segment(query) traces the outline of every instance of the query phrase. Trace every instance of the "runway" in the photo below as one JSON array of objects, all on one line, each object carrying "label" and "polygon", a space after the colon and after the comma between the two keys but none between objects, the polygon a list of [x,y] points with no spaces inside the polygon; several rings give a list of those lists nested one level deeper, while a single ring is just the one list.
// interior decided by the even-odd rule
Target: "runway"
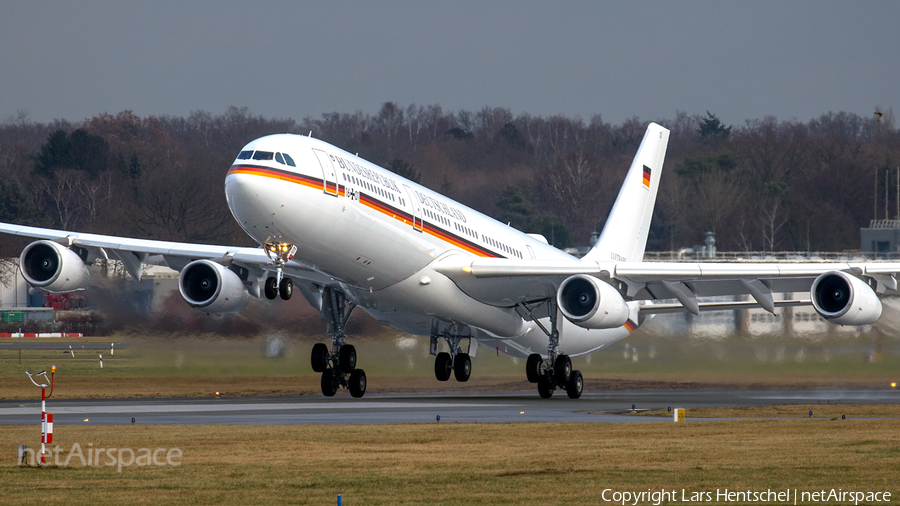
[{"label": "runway", "polygon": [[[546,401],[531,393],[418,394],[403,395],[371,394],[362,399],[352,399],[342,391],[335,399],[317,396],[221,398],[82,400],[49,400],[46,411],[53,413],[55,424],[74,425],[130,425],[133,417],[138,424],[234,424],[240,425],[434,423],[439,415],[441,423],[468,422],[493,423],[526,422],[585,422],[640,423],[669,422],[669,418],[628,416],[633,404],[638,410],[681,407],[760,406],[789,404],[864,403],[900,404],[900,392],[893,390],[860,390],[824,389],[820,390],[677,390],[598,392],[586,393],[578,400],[568,399],[562,391]],[[4,401],[0,403],[0,424],[36,424],[40,422],[40,402]]]}]

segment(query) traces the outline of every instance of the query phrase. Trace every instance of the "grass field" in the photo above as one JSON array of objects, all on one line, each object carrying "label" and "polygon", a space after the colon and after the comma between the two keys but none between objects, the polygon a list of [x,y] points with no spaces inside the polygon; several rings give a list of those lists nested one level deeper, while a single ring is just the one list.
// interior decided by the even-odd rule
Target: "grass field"
[{"label": "grass field", "polygon": [[[91,448],[179,448],[181,466],[126,466],[119,474],[114,467],[81,465],[77,458],[67,467],[44,469],[16,468],[14,445],[38,440],[35,426],[3,426],[0,430],[0,504],[134,505],[147,504],[333,504],[340,493],[344,504],[602,504],[602,490],[704,492],[720,489],[764,491],[768,489],[890,491],[895,502],[900,493],[896,478],[900,454],[900,409],[895,406],[818,405],[747,408],[688,409],[688,424],[453,424],[348,426],[56,426],[53,446]],[[20,365],[17,351],[0,351],[0,399],[38,399],[39,392],[24,375],[57,365],[55,399],[103,397],[183,397],[308,394],[319,395],[319,379],[307,362],[312,339],[279,339],[273,353],[271,338],[238,339],[153,337],[126,335],[88,341],[128,343],[111,356],[104,352],[23,351]],[[815,341],[774,337],[730,340],[662,339],[638,334],[612,349],[573,361],[585,374],[587,391],[653,388],[755,388],[860,387],[890,389],[890,382],[900,382],[900,356],[895,339],[879,342],[866,336]],[[524,364],[481,347],[473,362],[473,377],[468,383],[436,382],[426,340],[385,333],[378,337],[354,340],[372,392],[533,391],[523,374]],[[800,418],[796,420],[690,421],[699,417]],[[104,368],[99,367],[98,353],[104,354]]]},{"label": "grass field", "polygon": [[17,468],[14,463],[15,443],[34,439],[34,427],[3,427],[0,481],[3,485],[2,504],[132,505],[151,504],[335,504],[336,494],[342,494],[344,505],[419,504],[601,504],[603,489],[618,491],[675,490],[689,493],[723,489],[764,491],[768,489],[887,491],[898,497],[897,465],[900,460],[900,421],[820,420],[691,422],[683,424],[422,424],[365,426],[168,426],[58,427],[54,442],[67,451],[77,442],[87,452],[89,442],[96,448],[179,448],[183,454],[180,466],[127,466],[119,474],[115,466],[84,466],[75,459],[69,467],[52,469]]},{"label": "grass field", "polygon": [[[225,396],[319,394],[319,376],[311,371],[308,356],[314,338],[294,339],[260,336],[250,339],[224,339],[211,336],[179,337],[122,335],[108,338],[39,339],[43,342],[76,342],[74,358],[68,351],[23,350],[21,365],[18,350],[0,350],[0,400],[33,399],[39,393],[23,373],[48,370],[52,364],[58,366],[55,398],[190,397],[214,396],[216,390]],[[775,388],[845,387],[888,388],[891,382],[900,382],[900,350],[894,339],[881,344],[868,337],[815,340],[776,337],[748,339],[704,340],[636,334],[614,348],[572,361],[585,375],[587,391],[659,388]],[[479,390],[531,391],[535,388],[524,379],[524,363],[482,347],[473,360],[473,375],[468,383],[440,382],[433,379],[433,358],[428,352],[427,340],[385,331],[377,338],[354,339],[359,355],[359,366],[367,371],[370,392],[467,391]],[[110,356],[109,350],[89,351],[78,349],[77,342],[113,342],[128,344]],[[98,358],[103,353],[103,369]]]}]

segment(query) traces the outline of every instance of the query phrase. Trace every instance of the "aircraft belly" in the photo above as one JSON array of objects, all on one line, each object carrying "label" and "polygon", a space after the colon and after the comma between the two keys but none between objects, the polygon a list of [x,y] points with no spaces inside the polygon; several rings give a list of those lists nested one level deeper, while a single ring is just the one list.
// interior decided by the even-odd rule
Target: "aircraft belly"
[{"label": "aircraft belly", "polygon": [[373,293],[370,302],[364,304],[364,309],[379,321],[408,333],[416,335],[429,336],[433,320],[437,320],[465,325],[486,331],[495,336],[510,337],[522,335],[527,329],[526,323],[514,310],[496,307],[481,303],[467,296],[459,290],[451,280],[429,268],[425,268],[397,284]]}]

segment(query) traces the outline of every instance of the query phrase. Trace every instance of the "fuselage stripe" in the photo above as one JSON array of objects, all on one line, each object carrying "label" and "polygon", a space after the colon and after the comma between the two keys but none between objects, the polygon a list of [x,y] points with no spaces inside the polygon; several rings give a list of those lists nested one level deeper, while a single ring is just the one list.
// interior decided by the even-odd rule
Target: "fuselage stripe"
[{"label": "fuselage stripe", "polygon": [[[248,174],[262,176],[294,183],[325,191],[325,183],[323,179],[311,177],[284,170],[275,169],[263,166],[249,165],[233,165],[226,175],[237,174]],[[345,189],[343,185],[338,185],[338,192],[340,196],[345,196]],[[329,193],[334,193],[334,183],[329,183],[328,186]]]},{"label": "fuselage stripe", "polygon": [[[288,171],[253,165],[233,165],[227,174],[246,174],[266,177],[298,184],[319,190],[324,190],[324,179],[314,178]],[[476,255],[483,257],[505,258],[505,256],[487,249],[462,237],[440,228],[430,222],[421,220],[423,225],[422,230],[426,233]],[[414,219],[412,215],[377,199],[367,194],[359,192],[359,203],[412,227]],[[346,191],[344,185],[339,185],[339,195],[344,197]],[[329,190],[333,193],[333,183],[329,183]]]},{"label": "fuselage stripe", "polygon": [[[427,221],[422,220],[424,232],[479,256],[486,257],[491,257],[504,258],[503,256],[481,247],[463,238],[442,229]],[[364,193],[360,193],[360,203],[411,226],[413,225],[413,217],[408,213],[395,208],[372,197]]]}]

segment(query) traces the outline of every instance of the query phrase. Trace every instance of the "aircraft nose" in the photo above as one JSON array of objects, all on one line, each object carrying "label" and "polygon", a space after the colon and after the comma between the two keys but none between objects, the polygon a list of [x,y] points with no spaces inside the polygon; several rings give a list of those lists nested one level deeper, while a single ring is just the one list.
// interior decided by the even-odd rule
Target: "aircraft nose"
[{"label": "aircraft nose", "polygon": [[225,182],[225,190],[227,203],[232,214],[239,223],[244,224],[247,222],[257,221],[260,207],[259,196],[262,190],[261,185],[261,178],[246,174],[241,174],[229,173]]}]

